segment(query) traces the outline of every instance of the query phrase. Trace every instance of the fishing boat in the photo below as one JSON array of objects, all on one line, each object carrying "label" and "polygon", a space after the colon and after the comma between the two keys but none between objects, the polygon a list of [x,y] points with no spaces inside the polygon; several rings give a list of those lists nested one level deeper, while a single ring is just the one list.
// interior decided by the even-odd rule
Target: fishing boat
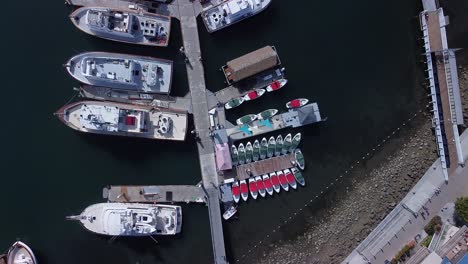
[{"label": "fishing boat", "polygon": [[270,196],[273,195],[273,186],[271,181],[268,175],[266,174],[262,176],[263,182],[265,186],[267,192]]},{"label": "fishing boat", "polygon": [[254,162],[259,160],[260,154],[260,144],[258,140],[255,140],[253,146],[253,156],[252,158]]},{"label": "fishing boat", "polygon": [[16,241],[9,249],[6,258],[7,262],[5,263],[10,264],[36,264],[38,263],[36,258],[33,252],[29,246],[24,243],[20,241]]},{"label": "fishing boat", "polygon": [[288,154],[286,153],[290,150],[292,143],[292,136],[290,132],[284,139],[282,148],[281,152],[283,155]]},{"label": "fishing boat", "polygon": [[231,157],[233,166],[236,166],[239,162],[238,155],[238,151],[235,145],[232,145],[231,148]]},{"label": "fishing boat", "polygon": [[253,155],[253,148],[251,142],[248,142],[246,145],[245,150],[246,148],[246,163],[250,163],[252,161]]},{"label": "fishing boat", "polygon": [[276,80],[271,83],[266,87],[266,91],[268,92],[272,92],[280,89],[286,85],[288,81],[286,80],[288,79],[279,79],[281,80]]},{"label": "fishing boat", "polygon": [[98,37],[114,41],[144,45],[165,47],[168,46],[170,37],[171,17],[145,12],[140,10],[136,11],[97,7],[82,7],[71,13],[70,18],[73,24],[82,31],[88,34]]},{"label": "fishing boat", "polygon": [[266,193],[266,187],[262,179],[262,177],[258,176],[256,176],[255,179],[258,191],[259,194],[263,197],[265,197]]},{"label": "fishing boat", "polygon": [[241,165],[245,163],[246,159],[246,154],[245,149],[243,143],[241,143],[240,145],[239,143],[238,150],[238,161],[240,165],[241,163]]},{"label": "fishing boat", "polygon": [[268,109],[263,111],[258,114],[257,115],[257,119],[261,120],[270,118],[274,116],[278,113],[278,110],[276,109]]},{"label": "fishing boat", "polygon": [[241,180],[240,183],[240,188],[241,196],[244,201],[247,201],[248,197],[248,189],[247,184],[245,180]]},{"label": "fishing boat", "polygon": [[269,177],[271,181],[273,188],[275,192],[279,193],[281,188],[281,183],[280,185],[279,179],[276,173],[277,172],[273,172],[271,173],[270,173]]},{"label": "fishing boat", "polygon": [[275,152],[275,156],[280,156],[281,154],[282,149],[283,145],[283,139],[281,133],[276,139],[276,145]]},{"label": "fishing boat", "polygon": [[294,176],[290,170],[288,169],[286,169],[283,171],[287,181],[290,186],[294,189],[298,188],[297,187],[297,184]]},{"label": "fishing boat", "polygon": [[223,218],[226,220],[230,219],[236,212],[237,214],[237,208],[234,206],[232,206],[227,209],[229,210],[226,210],[223,214]]},{"label": "fishing boat", "polygon": [[201,13],[202,20],[209,33],[214,32],[241,21],[247,18],[257,14],[262,11],[266,9],[272,0],[229,0],[227,1],[223,1],[219,4],[212,7],[206,10]]},{"label": "fishing boat", "polygon": [[266,93],[264,89],[256,89],[254,90],[249,92],[243,96],[244,101],[249,101],[257,99]]},{"label": "fishing boat", "polygon": [[66,105],[59,109],[55,114],[64,124],[75,130],[82,132],[98,134],[146,138],[150,139],[173,140],[181,141],[185,140],[188,120],[187,113],[175,110],[154,108],[152,106],[125,104],[115,102],[101,101],[81,101]]},{"label": "fishing boat", "polygon": [[276,147],[276,143],[274,138],[275,137],[271,136],[268,142],[268,146],[267,157],[269,158],[273,157],[273,156],[275,152]]},{"label": "fishing boat", "polygon": [[300,99],[295,99],[290,101],[286,103],[286,108],[291,109],[299,108],[305,105],[309,102],[309,100],[304,98],[298,98]]},{"label": "fishing boat", "polygon": [[290,190],[289,189],[289,187],[288,182],[286,177],[282,171],[277,171],[276,173],[278,177],[279,182],[282,188],[286,191]]},{"label": "fishing boat", "polygon": [[301,133],[297,133],[293,138],[292,141],[289,151],[289,152],[293,153],[295,149],[299,146],[301,139]]},{"label": "fishing boat", "polygon": [[225,104],[225,109],[229,110],[230,109],[240,106],[244,101],[245,100],[241,97],[237,98],[232,99]]},{"label": "fishing boat", "polygon": [[264,138],[261,140],[260,147],[260,159],[265,159],[267,155],[268,149],[268,142],[266,138]]},{"label": "fishing boat", "polygon": [[174,235],[180,233],[182,225],[182,209],[180,206],[157,204],[133,203],[99,203],[87,207],[80,215],[67,217],[68,220],[75,220],[80,222],[84,228],[94,233],[103,235],[114,236],[142,236],[165,235]]},{"label": "fishing boat", "polygon": [[257,199],[258,193],[258,191],[255,179],[253,177],[248,179],[249,185],[250,195],[251,193],[252,198]]},{"label": "fishing boat", "polygon": [[237,125],[241,125],[250,123],[256,120],[257,119],[257,115],[251,114],[247,115],[246,115],[236,120]]},{"label": "fishing boat", "polygon": [[294,153],[295,153],[295,157],[297,166],[302,170],[304,170],[305,166],[305,161],[304,157],[302,153],[299,149],[296,149]]},{"label": "fishing boat", "polygon": [[236,181],[235,180],[231,187],[231,191],[235,202],[238,203],[240,199],[240,190],[239,183]]},{"label": "fishing boat", "polygon": [[305,180],[302,174],[299,170],[295,168],[291,168],[291,170],[296,180],[301,186],[305,186]]},{"label": "fishing boat", "polygon": [[167,94],[169,94],[171,86],[173,67],[173,62],[169,60],[154,58],[150,57],[106,52],[86,52],[77,55],[68,60],[65,66],[69,74],[79,82],[89,85],[107,87],[115,89],[126,90],[137,92]]}]

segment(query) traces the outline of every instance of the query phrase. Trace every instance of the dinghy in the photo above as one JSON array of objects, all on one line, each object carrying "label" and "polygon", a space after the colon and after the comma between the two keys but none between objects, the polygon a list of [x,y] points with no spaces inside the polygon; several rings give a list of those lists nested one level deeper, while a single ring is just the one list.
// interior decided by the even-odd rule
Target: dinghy
[{"label": "dinghy", "polygon": [[247,201],[248,197],[248,189],[247,184],[245,180],[241,180],[240,183],[240,188],[241,196],[244,201]]},{"label": "dinghy", "polygon": [[237,98],[235,98],[229,101],[225,104],[225,109],[229,110],[230,109],[240,106],[244,101],[245,100],[241,97]]},{"label": "dinghy", "polygon": [[253,152],[253,148],[251,142],[248,142],[246,145],[245,149],[246,153],[246,163],[250,163],[252,160]]},{"label": "dinghy", "polygon": [[257,89],[252,91],[251,91],[244,95],[243,97],[244,101],[249,101],[257,99],[262,96],[265,92],[265,90],[263,89]]},{"label": "dinghy", "polygon": [[235,167],[238,163],[238,151],[235,145],[232,145],[231,148],[231,155],[232,163]]},{"label": "dinghy", "polygon": [[298,98],[300,99],[296,99],[289,101],[290,102],[286,103],[286,107],[289,109],[292,109],[299,108],[305,105],[309,102],[309,100],[304,98]]},{"label": "dinghy", "polygon": [[292,144],[292,136],[290,132],[284,139],[281,153],[284,155],[287,154],[287,153],[290,149]]},{"label": "dinghy", "polygon": [[302,153],[299,149],[296,149],[295,152],[295,157],[297,166],[302,170],[304,170],[305,166],[305,161],[304,157]]},{"label": "dinghy", "polygon": [[250,195],[251,193],[252,198],[257,199],[258,193],[256,182],[254,178],[253,177],[248,179],[249,185]]},{"label": "dinghy", "polygon": [[252,158],[254,162],[259,160],[260,154],[260,144],[258,140],[255,140],[253,146],[253,156]]},{"label": "dinghy", "polygon": [[268,142],[268,146],[267,157],[269,158],[273,157],[273,156],[275,152],[276,147],[276,143],[274,138],[275,137],[271,136]]},{"label": "dinghy", "polygon": [[282,135],[279,135],[276,139],[276,145],[275,152],[275,156],[280,156],[281,154],[283,144],[283,140]]},{"label": "dinghy", "polygon": [[241,143],[240,145],[239,143],[238,150],[238,163],[242,165],[243,163],[244,165],[246,157],[245,153],[245,149],[243,143]]},{"label": "dinghy", "polygon": [[260,176],[256,176],[255,178],[256,184],[258,191],[259,194],[263,197],[265,197],[266,193],[266,186],[265,186],[263,181],[261,177]]},{"label": "dinghy", "polygon": [[239,184],[236,180],[232,185],[231,188],[232,194],[235,202],[238,203],[240,199],[240,189]]},{"label": "dinghy", "polygon": [[297,184],[295,178],[289,169],[286,169],[283,171],[287,181],[290,186],[294,189],[298,188],[297,187]]},{"label": "dinghy", "polygon": [[289,187],[286,177],[282,171],[277,171],[276,173],[278,177],[279,182],[282,188],[286,191],[290,190],[289,189]]},{"label": "dinghy", "polygon": [[260,149],[260,159],[265,159],[267,155],[268,149],[268,142],[266,138],[263,138],[261,141],[260,146],[261,144]]},{"label": "dinghy", "polygon": [[266,174],[262,176],[263,182],[265,186],[267,192],[270,196],[273,195],[273,186],[271,181],[268,175]]},{"label": "dinghy", "polygon": [[274,81],[267,86],[266,89],[267,92],[272,92],[280,89],[286,85],[288,81],[286,80],[288,79],[282,79]]},{"label": "dinghy", "polygon": [[269,177],[273,186],[274,191],[278,193],[280,192],[280,184],[277,174],[275,172],[271,172],[273,173],[270,173]]},{"label": "dinghy", "polygon": [[257,119],[257,115],[251,114],[247,115],[246,115],[236,120],[237,125],[241,125],[250,123],[256,120]]},{"label": "dinghy", "polygon": [[276,109],[268,109],[263,111],[258,114],[257,115],[257,119],[261,120],[266,119],[268,119],[274,116],[278,113],[278,110]]},{"label": "dinghy", "polygon": [[296,180],[301,186],[305,186],[305,180],[302,174],[299,170],[295,168],[291,168],[291,170],[293,174],[296,179]]},{"label": "dinghy", "polygon": [[235,206],[231,206],[230,208],[223,213],[223,218],[226,220],[230,219],[237,211],[237,208]]}]

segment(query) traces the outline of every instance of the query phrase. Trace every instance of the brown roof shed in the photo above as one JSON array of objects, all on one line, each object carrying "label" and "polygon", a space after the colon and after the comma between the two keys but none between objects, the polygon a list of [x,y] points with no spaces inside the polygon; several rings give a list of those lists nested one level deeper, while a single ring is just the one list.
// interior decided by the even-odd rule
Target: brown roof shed
[{"label": "brown roof shed", "polygon": [[267,46],[242,56],[236,59],[229,61],[225,70],[226,77],[232,82],[236,82],[256,74],[273,67],[279,64],[278,55],[273,46]]}]

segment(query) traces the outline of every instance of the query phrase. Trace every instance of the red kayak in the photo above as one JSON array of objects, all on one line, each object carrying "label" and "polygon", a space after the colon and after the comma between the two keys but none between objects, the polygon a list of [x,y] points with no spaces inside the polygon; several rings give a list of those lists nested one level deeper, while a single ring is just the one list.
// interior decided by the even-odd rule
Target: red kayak
[{"label": "red kayak", "polygon": [[283,172],[282,171],[278,171],[277,173],[280,184],[282,188],[286,191],[288,191],[289,190],[289,186],[286,178]]},{"label": "red kayak", "polygon": [[259,194],[263,197],[265,197],[266,193],[265,188],[266,188],[262,179],[260,176],[256,176],[255,179],[256,180],[256,184]]},{"label": "red kayak", "polygon": [[249,181],[249,187],[251,196],[255,199],[257,199],[258,193],[257,186],[254,178],[249,178],[248,183]]},{"label": "red kayak", "polygon": [[265,90],[263,89],[258,89],[251,91],[246,94],[242,97],[244,100],[245,101],[249,101],[254,100],[262,96],[265,92]]},{"label": "red kayak", "polygon": [[290,170],[289,169],[285,169],[284,172],[286,178],[289,185],[294,189],[298,188],[297,187],[297,184],[294,176]]},{"label": "red kayak", "polygon": [[266,174],[262,176],[263,180],[266,190],[269,195],[273,195],[273,186],[271,181],[268,175]]},{"label": "red kayak", "polygon": [[240,199],[240,189],[239,185],[237,181],[235,181],[232,185],[232,189],[231,189],[233,197],[235,202],[238,203]]},{"label": "red kayak", "polygon": [[274,189],[278,194],[280,191],[280,183],[278,177],[275,172],[271,172],[273,173],[270,173],[270,179]]},{"label": "red kayak", "polygon": [[241,180],[243,181],[240,181],[240,188],[241,196],[244,201],[247,201],[248,195],[248,189],[247,184],[245,180]]},{"label": "red kayak", "polygon": [[299,108],[305,105],[309,102],[309,100],[304,98],[299,98],[301,99],[296,99],[292,100],[287,103],[286,102],[286,107],[289,109]]},{"label": "red kayak", "polygon": [[280,89],[288,83],[287,79],[281,79],[273,82],[266,87],[266,89],[268,92],[272,92]]}]

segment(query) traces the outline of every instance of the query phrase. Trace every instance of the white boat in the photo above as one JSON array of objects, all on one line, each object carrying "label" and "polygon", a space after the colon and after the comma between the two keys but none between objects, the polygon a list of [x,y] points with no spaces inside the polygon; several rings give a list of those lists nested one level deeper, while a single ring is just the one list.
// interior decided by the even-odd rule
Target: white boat
[{"label": "white boat", "polygon": [[251,91],[244,95],[243,97],[244,101],[249,101],[257,99],[266,93],[264,89],[257,89],[252,91]]},{"label": "white boat", "polygon": [[291,147],[290,146],[289,152],[293,153],[294,151],[295,150],[296,150],[300,143],[301,139],[301,133],[297,133],[293,138],[292,140]]},{"label": "white boat", "polygon": [[302,153],[299,149],[296,149],[294,153],[295,153],[295,157],[297,166],[302,170],[304,170],[305,166],[305,161],[304,157]]},{"label": "white boat", "polygon": [[278,177],[279,182],[282,188],[286,191],[290,190],[289,189],[289,187],[288,182],[286,177],[282,171],[277,171],[276,173]]},{"label": "white boat", "polygon": [[94,233],[111,236],[143,236],[166,235],[174,235],[180,233],[182,225],[182,209],[180,206],[156,204],[128,203],[99,203],[87,207],[80,215],[67,217],[67,219],[80,221],[84,228]]},{"label": "white boat", "polygon": [[248,197],[248,191],[249,193],[248,189],[247,184],[245,180],[241,180],[240,183],[240,188],[241,196],[244,201],[247,201]]},{"label": "white boat", "polygon": [[263,182],[262,177],[258,176],[256,176],[255,179],[257,187],[258,193],[263,197],[265,197],[266,193],[266,187]]},{"label": "white boat", "polygon": [[278,137],[276,139],[276,145],[275,152],[275,156],[280,156],[281,154],[283,144],[283,140],[282,135],[278,135]]},{"label": "white boat", "polygon": [[241,163],[241,165],[245,163],[246,157],[245,149],[243,143],[241,143],[240,145],[239,143],[238,150],[238,161],[240,165]]},{"label": "white boat", "polygon": [[237,125],[241,125],[250,123],[256,120],[257,119],[257,115],[251,114],[247,115],[246,115],[236,120]]},{"label": "white boat", "polygon": [[253,148],[251,142],[248,142],[246,145],[245,149],[246,153],[246,163],[250,163],[252,161],[253,155]]},{"label": "white boat", "polygon": [[245,100],[241,97],[237,98],[235,98],[229,101],[225,104],[225,109],[229,110],[230,109],[240,106],[244,101]]},{"label": "white boat", "polygon": [[291,170],[296,180],[301,186],[305,186],[305,180],[302,174],[299,170],[295,168],[291,168]]},{"label": "white boat", "polygon": [[281,152],[283,155],[288,154],[286,153],[290,150],[292,143],[292,136],[290,132],[284,139],[282,148]]},{"label": "white boat", "polygon": [[257,115],[257,119],[261,120],[266,119],[268,119],[274,116],[278,113],[278,110],[276,109],[268,109],[263,111],[258,114]]},{"label": "white boat", "polygon": [[265,159],[267,157],[268,147],[268,140],[265,138],[264,137],[261,141],[260,146],[260,159]]},{"label": "white boat", "polygon": [[258,140],[255,140],[253,146],[253,157],[252,157],[254,162],[259,160],[260,156],[260,144]]},{"label": "white boat", "polygon": [[231,206],[230,208],[223,213],[223,218],[226,220],[230,219],[237,211],[237,208],[235,206]]},{"label": "white boat", "polygon": [[270,196],[273,195],[273,185],[268,175],[266,174],[262,176],[263,181],[267,192]]},{"label": "white boat", "polygon": [[297,187],[297,184],[294,176],[290,170],[289,169],[285,169],[283,172],[289,185],[290,186],[294,189],[298,188]]},{"label": "white boat", "polygon": [[231,191],[235,202],[238,203],[240,199],[240,189],[238,181],[234,181],[231,187]]},{"label": "white boat", "polygon": [[31,248],[24,243],[20,241],[16,241],[9,249],[7,255],[7,264],[36,264],[38,263],[36,258]]},{"label": "white boat", "polygon": [[232,145],[231,148],[231,157],[233,166],[239,165],[238,164],[239,161],[238,156],[238,151],[235,145]]},{"label": "white boat", "polygon": [[270,173],[269,177],[271,181],[273,188],[275,192],[279,193],[281,188],[281,183],[280,185],[279,179],[276,173],[277,172],[273,172],[271,173]]},{"label": "white boat", "polygon": [[275,152],[276,146],[276,142],[273,136],[271,136],[268,142],[268,146],[267,157],[269,158],[273,157],[273,156]]},{"label": "white boat", "polygon": [[300,99],[295,99],[290,101],[287,103],[286,104],[286,108],[291,109],[299,108],[305,105],[309,102],[309,100],[304,98],[298,98]]},{"label": "white boat", "polygon": [[280,89],[286,85],[288,81],[286,80],[288,79],[279,79],[281,80],[277,80],[271,83],[266,87],[266,91],[268,92],[272,92]]},{"label": "white boat", "polygon": [[252,198],[257,199],[258,193],[256,182],[254,178],[253,177],[248,179],[249,185],[250,195],[251,193]]}]

